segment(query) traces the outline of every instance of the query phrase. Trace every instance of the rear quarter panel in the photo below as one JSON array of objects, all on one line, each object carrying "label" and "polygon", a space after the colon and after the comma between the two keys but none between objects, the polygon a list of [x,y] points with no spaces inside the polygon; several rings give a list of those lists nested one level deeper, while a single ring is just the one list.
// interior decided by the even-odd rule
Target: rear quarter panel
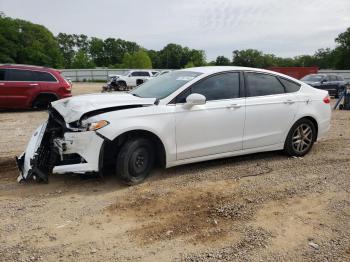
[{"label": "rear quarter panel", "polygon": [[304,117],[311,117],[315,119],[318,125],[318,139],[322,137],[326,134],[330,127],[331,117],[331,104],[326,104],[323,100],[328,94],[328,92],[323,90],[317,89],[303,83],[301,90],[297,94],[298,100],[300,104],[296,120],[300,119]]}]

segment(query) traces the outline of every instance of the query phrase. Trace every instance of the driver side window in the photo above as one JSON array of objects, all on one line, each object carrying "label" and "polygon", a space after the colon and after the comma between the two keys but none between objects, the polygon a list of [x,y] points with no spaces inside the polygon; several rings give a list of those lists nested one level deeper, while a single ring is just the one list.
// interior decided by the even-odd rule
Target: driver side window
[{"label": "driver side window", "polygon": [[207,78],[198,82],[194,84],[185,91],[180,94],[176,99],[176,103],[185,103],[188,95],[195,93],[201,94],[205,96],[207,101],[216,100],[230,99],[239,97],[239,86],[240,80],[238,72],[228,72],[226,73],[218,74]]}]

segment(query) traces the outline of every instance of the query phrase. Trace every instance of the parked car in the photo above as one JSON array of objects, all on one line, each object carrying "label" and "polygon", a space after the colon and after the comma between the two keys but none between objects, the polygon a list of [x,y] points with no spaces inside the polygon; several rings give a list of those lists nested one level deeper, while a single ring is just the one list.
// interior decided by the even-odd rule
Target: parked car
[{"label": "parked car", "polygon": [[77,96],[52,103],[47,121],[38,127],[28,144],[26,151],[17,160],[21,173],[18,180],[33,178],[47,181],[49,173],[103,173],[111,169],[127,184],[137,184],[145,179],[156,164],[166,167],[214,159],[266,151],[283,150],[290,156],[303,156],[310,151],[315,141],[326,133],[330,127],[331,111],[329,94],[325,91],[316,89],[300,81],[282,74],[260,69],[237,67],[199,67],[170,72],[145,83],[128,93],[96,94]]},{"label": "parked car", "polygon": [[16,109],[39,108],[47,108],[50,103],[62,98],[66,98],[71,96],[71,90],[72,86],[70,82],[61,76],[60,72],[57,70],[44,67],[21,65],[0,65],[0,108],[5,109]]},{"label": "parked car", "polygon": [[117,82],[120,87],[120,90],[126,90],[137,86],[143,83],[149,79],[154,77],[154,72],[156,71],[142,70],[130,70],[132,71],[128,71],[121,75],[115,75],[116,78],[117,76]]},{"label": "parked car", "polygon": [[346,87],[346,83],[343,78],[342,76],[331,74],[309,74],[301,79],[304,83],[308,84],[316,88],[328,91],[330,95],[336,97],[334,98],[338,98],[341,93],[343,92],[345,87]]}]

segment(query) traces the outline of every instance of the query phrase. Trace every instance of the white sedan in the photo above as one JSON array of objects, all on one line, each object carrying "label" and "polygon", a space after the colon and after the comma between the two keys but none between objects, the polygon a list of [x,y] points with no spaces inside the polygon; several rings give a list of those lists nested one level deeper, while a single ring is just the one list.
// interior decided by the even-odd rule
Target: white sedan
[{"label": "white sedan", "polygon": [[17,160],[20,171],[19,181],[31,178],[47,181],[50,173],[102,173],[112,169],[126,184],[135,184],[145,180],[156,163],[166,167],[265,151],[284,150],[289,156],[302,156],[309,152],[314,142],[326,133],[330,127],[331,113],[329,93],[314,88],[302,82],[285,75],[265,70],[240,67],[200,67],[169,72],[141,85],[129,93],[93,94],[78,96],[53,102],[49,114],[49,119],[36,130],[25,151]]}]

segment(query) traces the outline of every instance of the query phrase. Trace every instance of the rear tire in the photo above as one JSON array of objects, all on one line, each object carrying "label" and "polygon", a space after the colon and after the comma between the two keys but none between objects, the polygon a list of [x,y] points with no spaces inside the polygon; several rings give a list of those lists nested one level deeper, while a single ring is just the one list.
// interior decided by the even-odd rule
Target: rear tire
[{"label": "rear tire", "polygon": [[284,151],[290,156],[295,156],[299,157],[303,156],[308,153],[311,149],[316,139],[316,129],[313,122],[310,120],[305,118],[299,120],[293,125],[288,134],[287,138],[285,142]]},{"label": "rear tire", "polygon": [[147,139],[142,137],[136,138],[130,138],[125,142],[121,148],[117,157],[116,170],[117,174],[125,184],[130,185],[135,185],[141,183],[150,173],[154,165],[155,157],[153,144]]}]

